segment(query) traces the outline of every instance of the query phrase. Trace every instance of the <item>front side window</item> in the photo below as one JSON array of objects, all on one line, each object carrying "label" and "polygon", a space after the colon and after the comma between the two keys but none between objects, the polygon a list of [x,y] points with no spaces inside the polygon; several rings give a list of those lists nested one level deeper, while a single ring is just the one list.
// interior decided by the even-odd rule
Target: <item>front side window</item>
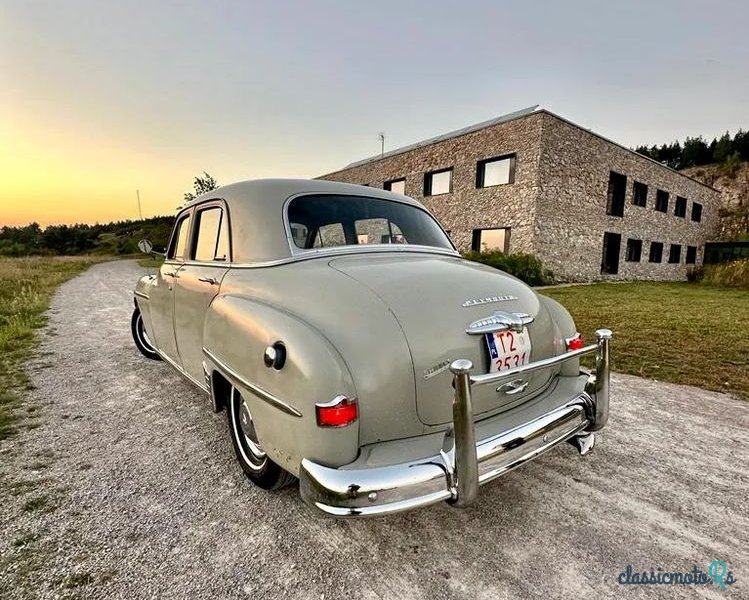
[{"label": "front side window", "polygon": [[298,233],[292,236],[295,245],[302,249],[381,244],[414,244],[453,250],[452,245],[435,220],[425,211],[417,207],[399,202],[367,197],[332,195],[306,195],[293,199],[288,206],[288,218],[292,231],[306,232],[304,237]]},{"label": "front side window", "polygon": [[228,230],[223,211],[220,207],[212,207],[199,211],[196,216],[197,222],[197,238],[195,244],[194,260],[199,261],[228,261]]},{"label": "front side window", "polygon": [[424,196],[432,196],[450,193],[452,190],[452,169],[453,168],[430,172],[425,174],[424,183]]},{"label": "front side window", "polygon": [[175,226],[175,232],[173,235],[167,259],[185,260],[187,255],[187,246],[190,229],[191,217],[188,215],[179,220]]}]

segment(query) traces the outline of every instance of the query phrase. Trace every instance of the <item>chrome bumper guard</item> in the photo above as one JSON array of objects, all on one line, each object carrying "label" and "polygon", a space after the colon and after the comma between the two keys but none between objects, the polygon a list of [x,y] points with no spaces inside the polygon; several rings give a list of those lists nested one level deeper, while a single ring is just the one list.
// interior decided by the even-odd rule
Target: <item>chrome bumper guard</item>
[{"label": "chrome bumper guard", "polygon": [[[459,507],[468,506],[477,498],[479,486],[535,458],[552,447],[566,440],[573,441],[581,454],[585,454],[592,448],[595,432],[604,427],[608,419],[609,408],[610,344],[611,330],[601,329],[596,332],[596,343],[564,354],[497,373],[470,376],[473,365],[469,360],[456,360],[449,366],[454,376],[453,426],[446,435],[443,448],[438,455],[416,461],[368,468],[330,468],[304,458],[300,472],[300,494],[306,502],[333,516],[348,517],[374,516],[412,509],[445,500]],[[492,385],[536,370],[557,366],[566,361],[590,353],[596,354],[596,369],[589,376],[584,390],[554,410],[504,432],[476,442],[472,410],[471,391],[473,386]]]}]

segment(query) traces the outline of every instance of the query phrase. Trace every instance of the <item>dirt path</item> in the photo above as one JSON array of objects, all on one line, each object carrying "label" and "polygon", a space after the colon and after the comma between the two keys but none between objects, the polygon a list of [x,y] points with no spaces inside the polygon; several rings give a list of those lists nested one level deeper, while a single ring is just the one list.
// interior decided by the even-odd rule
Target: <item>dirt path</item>
[{"label": "dirt path", "polygon": [[[26,405],[40,407],[42,425],[0,446],[0,598],[40,597],[123,598],[409,598],[610,597],[626,591],[630,597],[746,596],[749,583],[749,405],[726,395],[619,375],[612,377],[612,417],[594,452],[583,460],[567,444],[481,489],[478,505],[464,512],[445,505],[374,520],[352,522],[326,519],[300,502],[296,487],[274,494],[251,487],[235,464],[223,414],[213,415],[207,399],[166,365],[141,358],[132,344],[129,329],[133,286],[142,269],[133,261],[98,264],[57,291],[39,353],[30,366],[35,387]],[[695,565],[704,570],[715,558],[727,562],[738,581],[727,592],[708,586],[620,586],[616,579],[628,564],[687,572]]]}]

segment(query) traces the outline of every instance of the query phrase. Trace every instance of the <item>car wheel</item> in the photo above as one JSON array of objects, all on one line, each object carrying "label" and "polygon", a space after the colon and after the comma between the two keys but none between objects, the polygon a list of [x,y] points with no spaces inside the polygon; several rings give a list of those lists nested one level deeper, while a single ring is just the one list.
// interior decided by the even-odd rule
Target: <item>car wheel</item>
[{"label": "car wheel", "polygon": [[136,306],[131,319],[131,329],[134,341],[136,346],[141,353],[148,358],[154,360],[161,360],[160,356],[151,342],[145,330],[142,317],[140,310]]},{"label": "car wheel", "polygon": [[230,394],[227,415],[231,437],[236,455],[242,469],[248,478],[256,485],[264,489],[277,489],[289,484],[295,479],[292,475],[270,460],[260,444],[256,432],[248,404],[239,391],[233,385],[230,389]]}]

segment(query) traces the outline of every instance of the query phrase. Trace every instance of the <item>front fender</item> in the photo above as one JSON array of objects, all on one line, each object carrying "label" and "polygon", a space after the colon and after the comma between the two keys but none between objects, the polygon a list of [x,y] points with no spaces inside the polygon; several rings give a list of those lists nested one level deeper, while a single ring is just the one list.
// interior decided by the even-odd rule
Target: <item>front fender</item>
[{"label": "front fender", "polygon": [[[217,295],[207,312],[204,325],[204,357],[209,375],[215,370],[237,387],[248,402],[260,443],[273,461],[292,473],[297,474],[303,457],[332,466],[348,465],[358,454],[359,422],[338,428],[322,428],[317,425],[315,403],[328,402],[340,394],[355,398],[356,390],[350,372],[342,357],[322,333],[297,316],[262,301],[238,294]],[[264,360],[265,348],[279,342],[286,347],[286,360],[281,370],[266,366]]]},{"label": "front fender", "polygon": [[142,316],[144,327],[151,340],[154,340],[152,320],[150,306],[150,292],[155,280],[155,275],[145,275],[138,280],[134,292],[134,297],[135,305],[140,311]]}]

